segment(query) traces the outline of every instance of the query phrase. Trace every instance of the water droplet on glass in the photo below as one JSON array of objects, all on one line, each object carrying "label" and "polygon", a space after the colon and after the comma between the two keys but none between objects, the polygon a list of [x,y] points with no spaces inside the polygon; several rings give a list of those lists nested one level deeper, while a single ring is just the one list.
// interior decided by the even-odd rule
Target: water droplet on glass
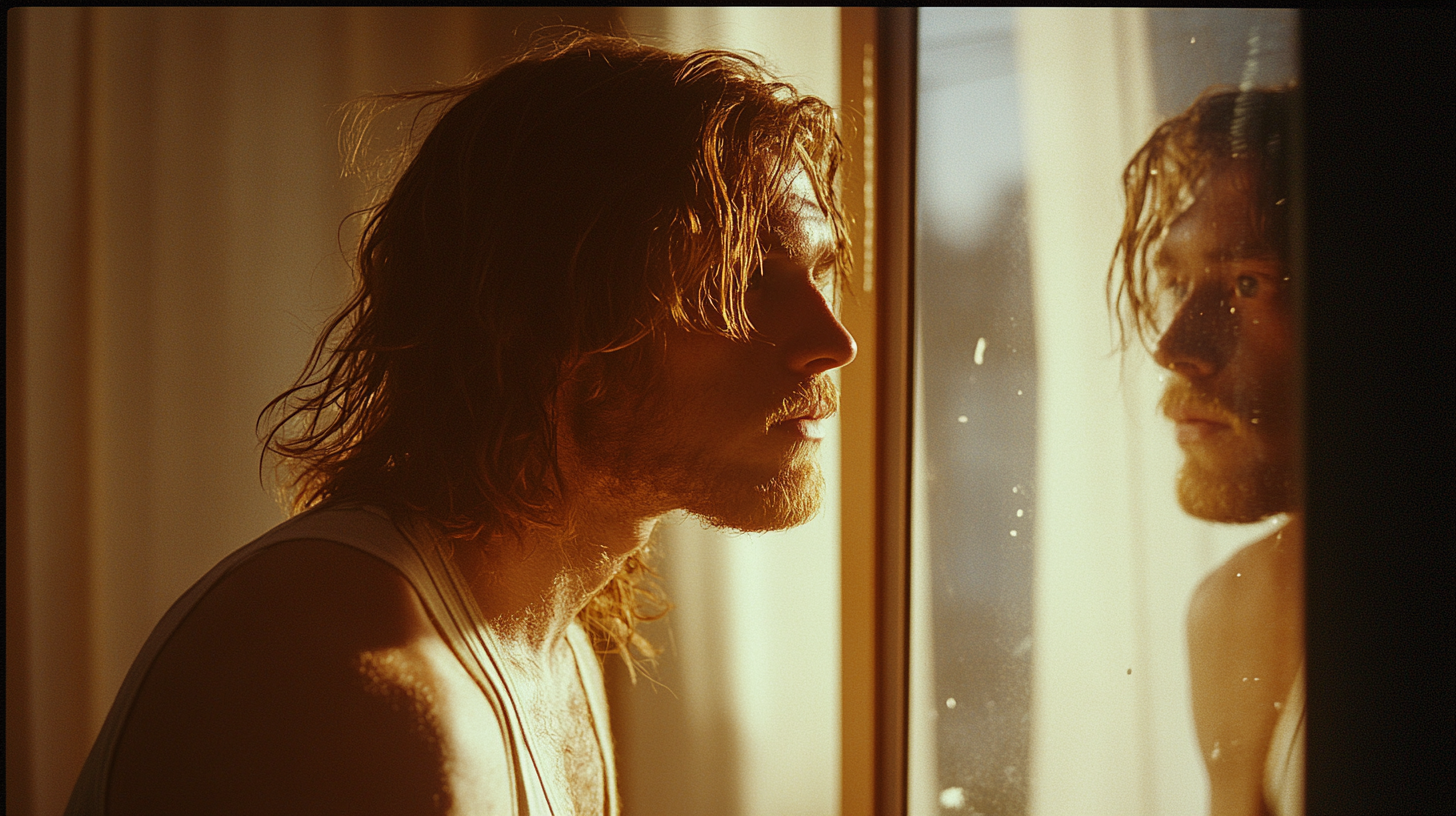
[{"label": "water droplet on glass", "polygon": [[1236,577],[1241,577],[1242,575],[1242,573],[1241,572],[1237,572],[1236,575]]},{"label": "water droplet on glass", "polygon": [[958,422],[963,424],[968,423],[968,416],[964,415],[960,415],[958,418]]},{"label": "water droplet on glass", "polygon": [[1243,677],[1242,680],[1242,682],[1248,682],[1249,678],[1247,677]]},{"label": "water droplet on glass", "polygon": [[1019,519],[1019,517],[1023,517],[1024,513],[1023,509],[1019,509],[1016,511],[1016,515]]},{"label": "water droplet on glass", "polygon": [[1215,760],[1219,758],[1221,754],[1221,749],[1219,743],[1216,741],[1210,755],[1210,758]]},{"label": "water droplet on glass", "polygon": [[1019,389],[1017,391],[1017,395],[1019,396],[1023,394],[1023,391]]},{"label": "water droplet on glass", "polygon": [[957,703],[956,699],[952,697],[946,700],[945,704],[948,709],[952,709],[956,708]]},{"label": "water droplet on glass", "polygon": [[1252,424],[1258,424],[1259,420],[1256,416],[1250,420]]},{"label": "water droplet on glass", "polygon": [[1019,493],[1019,485],[1015,486],[1013,486],[1012,491],[1014,493]]},{"label": "water droplet on glass", "polygon": [[939,803],[943,809],[960,809],[964,807],[966,803],[966,797],[965,790],[960,787],[950,787],[941,791],[939,795]]},{"label": "water droplet on glass", "polygon": [[978,339],[975,349],[974,356],[974,361],[977,366],[983,364],[984,358],[984,353],[986,349],[986,339],[982,337]]},{"label": "water droplet on glass", "polygon": [[1190,38],[1190,44],[1195,44],[1196,42],[1196,36]]},{"label": "water droplet on glass", "polygon": [[1010,530],[1010,536],[1012,537],[1016,537],[1017,535],[1017,531],[1013,529],[1014,530]]}]

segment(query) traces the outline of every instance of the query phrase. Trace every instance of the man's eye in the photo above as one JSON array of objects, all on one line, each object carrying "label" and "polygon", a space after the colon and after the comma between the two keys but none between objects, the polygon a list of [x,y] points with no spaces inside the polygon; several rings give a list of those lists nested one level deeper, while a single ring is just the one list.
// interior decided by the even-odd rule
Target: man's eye
[{"label": "man's eye", "polygon": [[1242,297],[1247,298],[1251,298],[1257,295],[1259,288],[1259,281],[1256,277],[1248,275],[1241,275],[1236,280],[1236,289],[1238,294]]}]

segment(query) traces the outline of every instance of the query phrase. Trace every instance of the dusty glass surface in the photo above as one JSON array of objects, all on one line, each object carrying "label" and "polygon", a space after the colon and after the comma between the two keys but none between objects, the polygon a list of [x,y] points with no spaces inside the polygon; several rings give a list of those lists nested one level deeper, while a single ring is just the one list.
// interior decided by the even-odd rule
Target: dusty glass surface
[{"label": "dusty glass surface", "polygon": [[1119,355],[1103,289],[1122,219],[1121,171],[1158,122],[1184,110],[1209,85],[1280,86],[1297,77],[1297,17],[1291,10],[929,8],[919,12],[915,275],[916,351],[912,505],[909,813],[1207,813],[1208,784],[1193,729],[1183,620],[1195,586],[1228,556],[1286,521],[1282,516],[1244,526],[1191,520],[1178,508],[1172,482],[1182,457],[1156,404],[1166,378],[1139,345]]},{"label": "dusty glass surface", "polygon": [[[919,577],[930,579],[915,607],[928,607],[928,637],[933,646],[930,677],[917,676],[914,716],[932,725],[936,803],[948,810],[1017,813],[1025,808],[1031,647],[1031,567],[1034,520],[1036,365],[1014,48],[1015,16],[1011,9],[946,8],[921,11],[919,86],[917,293],[919,369],[914,530]],[[931,749],[923,736],[916,747]]]}]

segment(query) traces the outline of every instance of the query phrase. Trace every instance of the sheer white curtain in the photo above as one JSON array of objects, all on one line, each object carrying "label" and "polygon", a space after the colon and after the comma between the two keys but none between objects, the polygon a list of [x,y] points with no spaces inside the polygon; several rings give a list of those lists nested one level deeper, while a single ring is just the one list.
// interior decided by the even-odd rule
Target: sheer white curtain
[{"label": "sheer white curtain", "polygon": [[1205,811],[1207,788],[1192,728],[1184,633],[1187,602],[1197,581],[1235,548],[1259,536],[1264,528],[1220,527],[1192,520],[1179,510],[1173,496],[1174,473],[1180,460],[1170,429],[1154,410],[1162,388],[1158,370],[1136,345],[1123,357],[1110,354],[1113,339],[1102,292],[1112,248],[1122,220],[1120,170],[1155,125],[1150,53],[1144,11],[1124,9],[1023,9],[1018,16],[1018,57],[1023,110],[1039,371],[1038,462],[1031,812],[1041,814],[1185,814]]}]

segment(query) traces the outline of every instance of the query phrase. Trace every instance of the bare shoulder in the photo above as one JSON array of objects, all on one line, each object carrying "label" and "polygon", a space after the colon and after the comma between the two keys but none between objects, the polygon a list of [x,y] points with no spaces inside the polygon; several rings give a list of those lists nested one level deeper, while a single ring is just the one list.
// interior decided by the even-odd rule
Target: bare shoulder
[{"label": "bare shoulder", "polygon": [[116,813],[229,812],[335,812],[420,814],[452,812],[459,801],[461,772],[501,780],[500,794],[510,796],[509,767],[499,729],[479,728],[485,700],[434,628],[424,607],[405,578],[387,564],[347,546],[330,541],[294,541],[271,546],[221,580],[191,612],[152,665],[122,733],[110,777],[108,808]]},{"label": "bare shoulder", "polygon": [[1190,604],[1188,620],[1191,646],[1197,646],[1200,636],[1217,640],[1221,636],[1238,636],[1241,630],[1267,628],[1273,621],[1286,618],[1302,609],[1303,595],[1302,540],[1300,530],[1284,528],[1242,548],[1203,579],[1195,591]]},{"label": "bare shoulder", "polygon": [[1299,531],[1286,528],[1241,549],[1206,577],[1195,592],[1188,614],[1188,651],[1194,721],[1211,788],[1211,812],[1216,815],[1263,813],[1262,787],[1264,762],[1280,705],[1287,696],[1303,657],[1302,539],[1293,538]]}]

